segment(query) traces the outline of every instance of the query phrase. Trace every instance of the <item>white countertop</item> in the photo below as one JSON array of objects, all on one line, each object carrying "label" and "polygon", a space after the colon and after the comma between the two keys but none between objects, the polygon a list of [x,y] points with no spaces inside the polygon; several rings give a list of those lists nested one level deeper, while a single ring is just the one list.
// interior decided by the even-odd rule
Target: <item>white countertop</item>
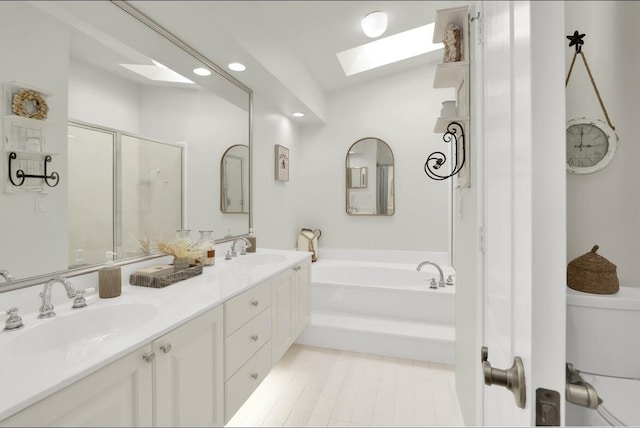
[{"label": "white countertop", "polygon": [[[250,258],[251,254],[227,261],[222,257],[217,257],[215,266],[204,266],[203,274],[159,289],[128,285],[129,277],[123,270],[122,296],[110,299],[100,299],[96,294],[87,297],[88,308],[71,309],[71,301],[55,305],[56,316],[48,319],[37,319],[37,304],[33,305],[33,312],[21,313],[25,327],[9,332],[0,330],[0,421],[127,354],[145,345],[182,324],[223,303],[232,297],[285,270],[298,263],[310,259],[310,253],[293,251],[258,249],[256,254],[276,254],[284,256],[284,260],[269,264],[249,265],[236,261],[243,257]],[[65,353],[45,353],[38,355],[17,355],[12,349],[12,341],[42,325],[63,317],[78,316],[80,312],[103,307],[137,303],[150,304],[158,308],[158,313],[148,322],[105,338],[99,345]],[[31,287],[36,295],[41,291],[41,286]],[[3,298],[11,297],[9,291]]]}]

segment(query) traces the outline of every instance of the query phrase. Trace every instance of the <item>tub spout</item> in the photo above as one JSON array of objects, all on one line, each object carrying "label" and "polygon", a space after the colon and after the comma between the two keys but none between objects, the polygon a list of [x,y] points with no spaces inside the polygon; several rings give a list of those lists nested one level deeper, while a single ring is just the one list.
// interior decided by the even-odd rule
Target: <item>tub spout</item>
[{"label": "tub spout", "polygon": [[431,265],[435,267],[438,271],[440,276],[438,284],[439,287],[443,287],[445,286],[444,275],[442,269],[437,263],[429,261],[423,261],[417,266],[416,271],[420,271],[423,266],[426,265]]}]

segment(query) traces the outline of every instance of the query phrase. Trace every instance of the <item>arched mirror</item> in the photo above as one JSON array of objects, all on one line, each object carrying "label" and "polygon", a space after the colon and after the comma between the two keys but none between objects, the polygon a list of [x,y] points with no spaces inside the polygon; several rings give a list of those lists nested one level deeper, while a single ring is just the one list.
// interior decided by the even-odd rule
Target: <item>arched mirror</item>
[{"label": "arched mirror", "polygon": [[220,162],[221,184],[220,196],[221,210],[224,213],[249,213],[249,147],[246,145],[233,145],[226,150],[223,155]]},{"label": "arched mirror", "polygon": [[352,144],[346,156],[346,212],[350,215],[393,215],[395,210],[394,171],[394,158],[393,153],[387,143],[377,138],[370,137],[361,139]]}]

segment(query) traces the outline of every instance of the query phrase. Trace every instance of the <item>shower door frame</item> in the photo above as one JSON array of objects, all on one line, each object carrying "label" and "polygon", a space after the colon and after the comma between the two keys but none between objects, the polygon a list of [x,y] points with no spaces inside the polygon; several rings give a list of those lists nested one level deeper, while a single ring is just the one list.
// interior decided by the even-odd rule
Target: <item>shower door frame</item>
[{"label": "shower door frame", "polygon": [[113,154],[113,225],[112,224],[113,246],[112,251],[118,255],[118,259],[128,258],[122,254],[123,237],[122,236],[122,163],[122,137],[125,136],[179,148],[181,151],[181,193],[180,228],[185,228],[186,210],[185,197],[187,189],[186,174],[186,144],[182,142],[168,142],[145,136],[80,120],[71,119],[67,121],[67,126],[73,126],[114,135]]}]

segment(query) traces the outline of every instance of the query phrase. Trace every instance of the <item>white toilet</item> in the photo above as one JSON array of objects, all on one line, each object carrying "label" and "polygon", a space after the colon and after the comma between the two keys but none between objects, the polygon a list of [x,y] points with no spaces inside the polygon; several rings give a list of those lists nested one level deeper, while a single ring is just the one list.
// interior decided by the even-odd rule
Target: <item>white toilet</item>
[{"label": "white toilet", "polygon": [[594,387],[603,402],[597,410],[590,409],[567,403],[566,410],[566,425],[577,426],[602,426],[617,425],[640,426],[640,287],[620,287],[619,293],[611,295],[601,295],[584,293],[567,288],[567,362],[571,363],[580,372],[583,379]]}]

